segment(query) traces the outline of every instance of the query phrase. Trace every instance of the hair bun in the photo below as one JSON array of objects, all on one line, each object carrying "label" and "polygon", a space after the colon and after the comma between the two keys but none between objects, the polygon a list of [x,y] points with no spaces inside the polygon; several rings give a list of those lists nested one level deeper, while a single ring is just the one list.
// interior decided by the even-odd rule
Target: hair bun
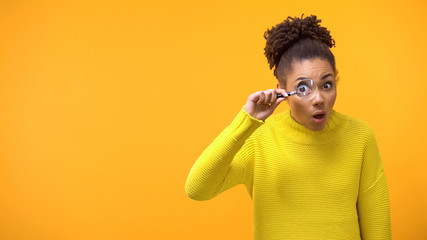
[{"label": "hair bun", "polygon": [[269,29],[264,34],[264,38],[267,40],[264,54],[266,56],[271,69],[275,66],[277,66],[283,53],[298,41],[306,38],[310,38],[325,44],[330,48],[335,46],[335,42],[332,38],[329,30],[319,25],[321,21],[317,16],[313,15],[303,18],[304,14],[300,18],[294,17],[296,18],[289,17],[284,21]]}]

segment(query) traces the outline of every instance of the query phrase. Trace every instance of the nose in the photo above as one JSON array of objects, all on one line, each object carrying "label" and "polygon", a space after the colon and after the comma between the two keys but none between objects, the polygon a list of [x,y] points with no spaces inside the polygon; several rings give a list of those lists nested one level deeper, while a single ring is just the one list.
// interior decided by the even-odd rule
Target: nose
[{"label": "nose", "polygon": [[312,101],[313,106],[322,106],[324,104],[325,100],[323,95],[321,91],[318,91]]}]

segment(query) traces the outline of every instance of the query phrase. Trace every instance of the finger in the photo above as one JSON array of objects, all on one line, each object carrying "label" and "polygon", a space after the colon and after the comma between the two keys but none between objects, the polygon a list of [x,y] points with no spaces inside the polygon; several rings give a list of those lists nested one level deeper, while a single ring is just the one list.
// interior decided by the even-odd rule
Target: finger
[{"label": "finger", "polygon": [[275,103],[277,98],[277,94],[275,89],[272,89],[270,90],[272,94],[270,101],[271,104]]},{"label": "finger", "polygon": [[277,96],[276,91],[275,89],[269,89],[268,91],[270,95],[269,100],[269,104],[273,104],[276,100]]},{"label": "finger", "polygon": [[276,93],[279,94],[281,94],[285,99],[285,101],[288,96],[287,91],[284,89],[276,89]]},{"label": "finger", "polygon": [[271,103],[271,99],[272,95],[271,91],[267,91],[269,90],[265,91],[264,92],[265,98],[263,103],[265,104],[269,104]]},{"label": "finger", "polygon": [[257,102],[259,99],[259,93],[261,92],[258,92],[251,94],[248,99],[249,100],[254,103],[258,103]]},{"label": "finger", "polygon": [[282,102],[286,101],[286,97],[284,98],[277,98],[275,102],[271,104],[271,106],[273,109],[277,108],[278,105]]},{"label": "finger", "polygon": [[259,104],[263,104],[263,103],[265,99],[265,95],[263,91],[260,91],[258,95],[259,97],[257,102],[258,106]]}]

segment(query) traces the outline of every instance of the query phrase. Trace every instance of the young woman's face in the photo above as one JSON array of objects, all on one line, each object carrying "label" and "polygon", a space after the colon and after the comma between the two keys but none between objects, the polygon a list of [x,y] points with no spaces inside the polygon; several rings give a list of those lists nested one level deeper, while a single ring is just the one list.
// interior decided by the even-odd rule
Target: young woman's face
[{"label": "young woman's face", "polygon": [[[287,78],[285,89],[289,92],[295,90],[298,83],[303,79],[311,79],[318,85],[318,91],[312,100],[304,100],[296,95],[289,96],[287,100],[290,108],[291,115],[293,119],[310,130],[319,131],[325,127],[335,103],[337,93],[336,92],[335,75],[331,65],[327,60],[316,58],[308,60],[305,60],[293,63],[292,71],[286,73],[286,80]],[[279,85],[280,89],[284,87]]]}]

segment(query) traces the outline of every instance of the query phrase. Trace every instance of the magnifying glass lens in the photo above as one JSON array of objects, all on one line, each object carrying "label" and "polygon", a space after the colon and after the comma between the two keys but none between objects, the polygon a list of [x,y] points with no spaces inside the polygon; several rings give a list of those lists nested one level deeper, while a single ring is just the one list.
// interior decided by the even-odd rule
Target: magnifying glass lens
[{"label": "magnifying glass lens", "polygon": [[317,91],[317,86],[314,81],[310,79],[306,79],[299,82],[296,88],[296,93],[300,98],[305,100],[309,100],[315,96]]},{"label": "magnifying glass lens", "polygon": [[299,86],[298,87],[297,92],[301,95],[305,95],[309,94],[311,90],[309,86],[305,85],[301,85]]}]

